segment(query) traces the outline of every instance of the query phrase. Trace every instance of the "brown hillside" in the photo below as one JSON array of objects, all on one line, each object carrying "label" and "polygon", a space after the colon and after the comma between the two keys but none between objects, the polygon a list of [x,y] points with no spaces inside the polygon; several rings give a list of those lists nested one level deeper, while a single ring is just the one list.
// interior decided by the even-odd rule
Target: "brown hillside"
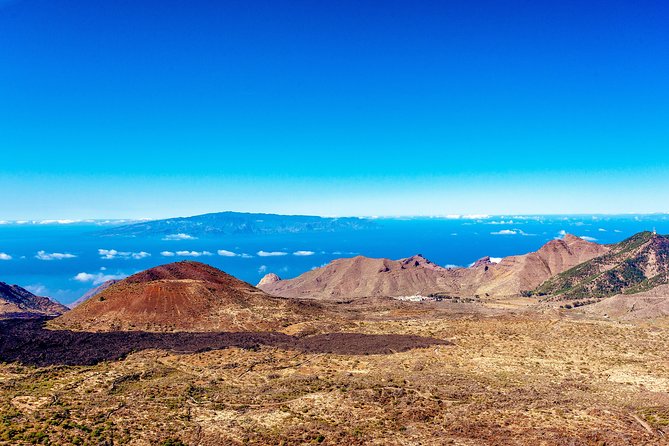
[{"label": "brown hillside", "polygon": [[229,331],[272,330],[318,315],[321,309],[315,305],[270,296],[262,291],[215,268],[198,262],[185,261],[159,266],[136,274],[116,283],[63,316],[50,322],[52,327],[91,331],[130,330],[165,331]]},{"label": "brown hillside", "polygon": [[493,296],[512,296],[534,288],[549,278],[576,265],[608,252],[607,246],[589,242],[568,234],[563,240],[552,240],[537,251],[524,255],[507,257],[495,265],[489,258],[481,259],[469,268],[443,268],[418,255],[406,259],[396,260],[367,258],[361,256],[336,260],[325,266],[305,273],[296,278],[260,284],[260,288],[275,296],[327,299],[339,299],[376,296],[389,296],[394,297],[442,293],[460,296],[488,295]]},{"label": "brown hillside", "polygon": [[490,273],[486,280],[480,282],[477,290],[478,294],[503,295],[517,294],[522,291],[532,290],[551,277],[582,263],[604,254],[610,250],[607,246],[589,242],[573,235],[568,234],[562,239],[551,240],[537,251],[523,255],[505,257],[500,262],[489,269]]},{"label": "brown hillside", "polygon": [[292,280],[282,280],[264,284],[260,287],[274,296],[337,299],[378,296],[409,296],[419,294],[423,295],[454,287],[452,280],[447,273],[447,269],[438,266],[419,255],[405,259],[397,260],[366,258],[362,256],[334,260],[324,267],[311,270]]}]

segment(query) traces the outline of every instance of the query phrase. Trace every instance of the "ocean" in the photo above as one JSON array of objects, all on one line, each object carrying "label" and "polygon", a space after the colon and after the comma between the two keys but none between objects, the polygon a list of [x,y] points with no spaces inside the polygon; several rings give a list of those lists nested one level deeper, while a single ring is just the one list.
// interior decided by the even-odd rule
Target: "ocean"
[{"label": "ocean", "polygon": [[91,288],[109,278],[120,278],[160,264],[187,259],[206,262],[254,285],[266,273],[273,272],[284,278],[291,278],[338,258],[359,255],[397,259],[419,254],[443,266],[467,266],[483,256],[501,257],[534,251],[550,240],[569,233],[600,243],[615,243],[641,231],[654,229],[663,234],[669,233],[669,214],[603,216],[459,216],[427,218],[376,218],[376,228],[366,230],[272,235],[232,235],[196,238],[155,236],[149,237],[102,237],[98,231],[110,227],[110,222],[30,222],[26,223],[4,222],[0,225],[0,281],[19,285],[37,294],[51,297],[65,304],[71,303]]}]

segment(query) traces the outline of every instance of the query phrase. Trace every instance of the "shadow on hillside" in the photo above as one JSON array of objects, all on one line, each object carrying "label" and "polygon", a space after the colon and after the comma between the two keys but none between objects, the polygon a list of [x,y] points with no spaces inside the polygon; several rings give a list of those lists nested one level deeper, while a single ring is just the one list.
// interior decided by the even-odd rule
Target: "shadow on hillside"
[{"label": "shadow on hillside", "polygon": [[308,353],[327,353],[353,355],[386,354],[437,345],[449,345],[449,341],[410,335],[372,335],[352,333],[335,333],[303,337],[297,337],[275,332],[166,333],[144,332],[118,332],[96,333],[44,329],[45,320],[10,320],[0,321],[0,361],[40,366],[57,365],[92,365],[104,360],[118,360],[133,352],[149,349],[160,349],[180,353],[192,353],[236,347],[246,349],[256,349],[263,345]]}]

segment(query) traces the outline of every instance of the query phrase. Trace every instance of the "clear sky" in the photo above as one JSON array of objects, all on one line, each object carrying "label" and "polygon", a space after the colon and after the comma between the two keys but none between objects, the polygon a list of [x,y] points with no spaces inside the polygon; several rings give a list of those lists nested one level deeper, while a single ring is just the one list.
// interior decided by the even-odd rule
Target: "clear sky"
[{"label": "clear sky", "polygon": [[425,215],[467,213],[604,213],[669,211],[669,3],[662,0],[463,1],[165,0],[66,1],[62,0],[0,0],[0,219],[164,217],[227,210],[334,215]]}]

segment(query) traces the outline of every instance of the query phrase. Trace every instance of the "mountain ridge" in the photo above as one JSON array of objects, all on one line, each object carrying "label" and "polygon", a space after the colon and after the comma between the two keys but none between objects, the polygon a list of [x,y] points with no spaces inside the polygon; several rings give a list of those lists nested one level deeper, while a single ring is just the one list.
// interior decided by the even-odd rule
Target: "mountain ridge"
[{"label": "mountain ridge", "polygon": [[467,268],[444,268],[419,255],[397,260],[359,256],[351,258],[337,259],[324,266],[305,273],[293,279],[269,281],[260,285],[261,289],[276,296],[330,299],[338,299],[344,297],[361,297],[384,296],[395,297],[436,294],[447,294],[457,296],[493,295],[504,296],[518,295],[539,285],[551,276],[608,251],[608,247],[587,241],[573,235],[567,235],[561,240],[551,240],[537,251],[518,256],[508,256],[495,263],[484,257]]},{"label": "mountain ridge", "polygon": [[0,282],[0,317],[33,317],[56,316],[67,312],[69,308],[47,297],[38,296],[23,288],[17,285],[10,285],[4,282]]}]

